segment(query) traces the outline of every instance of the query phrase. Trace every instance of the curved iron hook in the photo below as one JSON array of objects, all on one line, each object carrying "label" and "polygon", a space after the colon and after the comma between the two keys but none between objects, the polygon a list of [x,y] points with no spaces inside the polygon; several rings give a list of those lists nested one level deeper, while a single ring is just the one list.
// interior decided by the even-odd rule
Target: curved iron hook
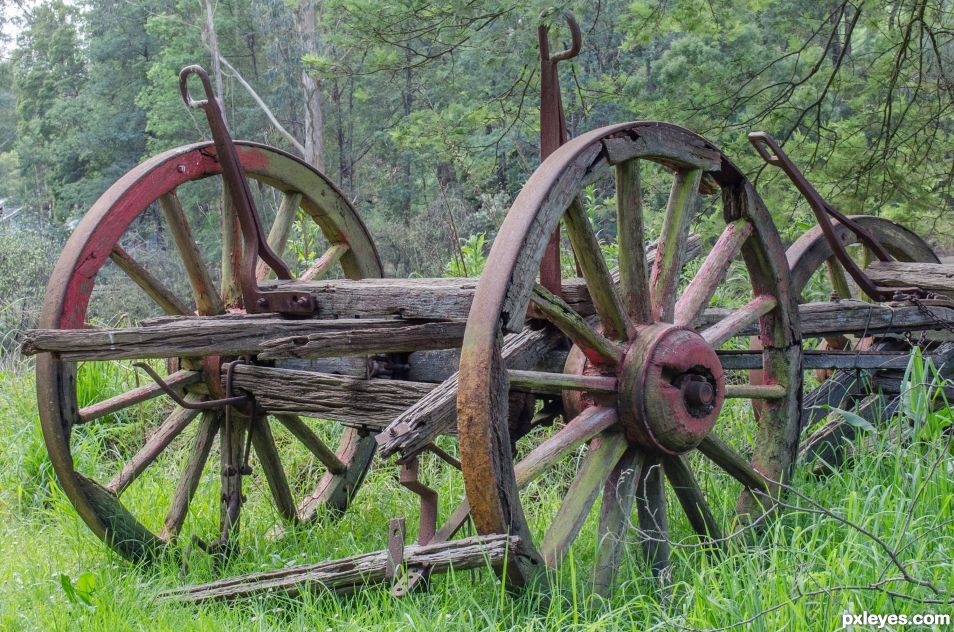
[{"label": "curved iron hook", "polygon": [[[179,90],[183,100],[187,107],[194,108],[206,108],[210,101],[214,99],[214,94],[210,79],[205,69],[198,65],[191,65],[183,68],[179,74]],[[206,99],[200,100],[194,100],[191,95],[188,85],[188,80],[191,75],[195,75],[199,77],[206,95]]]},{"label": "curved iron hook", "polygon": [[570,31],[571,37],[571,44],[570,48],[555,54],[549,57],[550,61],[555,62],[564,61],[576,57],[580,53],[582,46],[582,34],[579,26],[573,13],[569,11],[564,11],[563,16],[566,21]]},{"label": "curved iron hook", "polygon": [[[190,410],[205,410],[227,406],[232,406],[241,405],[246,403],[251,399],[247,396],[236,396],[213,400],[207,400],[199,402],[190,402],[185,400],[150,367],[146,363],[140,362],[136,362],[132,366],[143,369],[149,376],[177,405]],[[232,365],[230,363],[229,368],[230,374]]]}]

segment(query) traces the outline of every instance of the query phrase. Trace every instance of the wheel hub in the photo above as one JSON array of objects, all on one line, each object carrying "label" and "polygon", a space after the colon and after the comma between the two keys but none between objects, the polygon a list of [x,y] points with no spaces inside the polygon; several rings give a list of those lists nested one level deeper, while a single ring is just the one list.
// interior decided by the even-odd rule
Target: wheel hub
[{"label": "wheel hub", "polygon": [[680,454],[695,448],[711,430],[715,423],[724,400],[724,382],[723,371],[717,355],[703,338],[691,330],[665,323],[658,323],[641,328],[627,350],[620,373],[617,405],[621,422],[630,441],[652,450],[670,454]]}]

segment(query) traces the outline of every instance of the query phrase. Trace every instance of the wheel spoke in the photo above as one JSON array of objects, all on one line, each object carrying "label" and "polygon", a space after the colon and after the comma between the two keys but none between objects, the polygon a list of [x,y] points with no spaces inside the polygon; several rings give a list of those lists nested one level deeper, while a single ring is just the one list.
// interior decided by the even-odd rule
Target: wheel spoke
[{"label": "wheel spoke", "polygon": [[[267,244],[279,257],[283,255],[291,227],[296,217],[303,195],[297,192],[283,193],[281,201],[267,238]],[[256,279],[263,282],[268,276],[272,269],[263,261],[258,261],[256,269]]]},{"label": "wheel spoke", "polygon": [[712,514],[704,495],[687,464],[684,456],[668,456],[663,459],[664,469],[671,486],[681,505],[692,527],[703,540],[714,541],[722,540],[721,529]]},{"label": "wheel spoke", "polygon": [[291,414],[277,414],[273,416],[292,434],[313,453],[316,458],[333,474],[343,474],[347,468],[332,450],[324,444],[314,431],[303,422],[299,416]]},{"label": "wheel spoke", "polygon": [[561,299],[540,286],[537,286],[531,298],[532,311],[537,312],[539,316],[550,322],[573,341],[591,361],[603,364],[618,364],[622,357],[622,350],[616,343],[608,339],[598,332]]},{"label": "wheel spoke", "polygon": [[706,258],[703,264],[676,305],[674,323],[678,325],[688,325],[700,315],[712,299],[718,286],[722,283],[731,264],[738,256],[744,243],[753,230],[753,226],[745,220],[738,220],[728,225]]},{"label": "wheel spoke", "polygon": [[221,413],[217,411],[205,411],[199,423],[191,447],[174,493],[170,508],[166,516],[160,538],[165,541],[170,541],[177,537],[187,516],[191,501],[198,487],[201,476],[217,434],[221,419]]},{"label": "wheel spoke", "polygon": [[[141,449],[125,464],[120,472],[106,485],[106,489],[119,496],[147,467],[152,464],[165,449],[189,424],[197,416],[198,411],[176,406],[172,412],[149,438]],[[204,400],[204,396],[187,394],[185,400],[191,402],[198,402]]]},{"label": "wheel spoke", "polygon": [[596,558],[594,582],[596,591],[600,594],[606,596],[612,592],[627,532],[630,526],[632,508],[644,458],[643,452],[631,447],[623,455],[613,469],[604,485],[598,534],[598,548]]},{"label": "wheel spoke", "polygon": [[[86,423],[123,409],[138,403],[152,399],[163,394],[163,390],[156,384],[151,383],[132,389],[127,392],[82,408],[79,412],[79,424]],[[180,388],[198,382],[202,379],[202,373],[198,371],[180,370],[166,377],[165,382],[173,388]]]},{"label": "wheel spoke", "polygon": [[617,379],[610,377],[581,375],[562,373],[554,373],[537,371],[507,370],[511,389],[536,394],[562,394],[564,390],[575,390],[584,391],[594,394],[612,394],[616,393]]},{"label": "wheel spoke", "polygon": [[314,493],[304,499],[297,510],[301,520],[311,519],[315,514],[319,506],[324,505],[334,512],[344,511],[348,506],[352,497],[362,482],[373,457],[377,445],[374,435],[368,434],[353,428],[347,428],[344,432],[337,454],[338,459],[347,466],[344,472],[337,474],[327,472],[320,481]]},{"label": "wheel spoke", "polygon": [[586,409],[575,417],[560,430],[535,448],[515,466],[515,475],[517,488],[524,487],[541,475],[544,471],[580,446],[616,423],[617,419],[616,411],[612,408],[595,406]]},{"label": "wheel spoke", "polygon": [[646,324],[651,322],[652,314],[646,257],[644,256],[645,240],[642,212],[639,161],[634,159],[616,165],[616,194],[619,258],[620,288],[621,299],[630,318],[637,324]]},{"label": "wheel spoke", "polygon": [[338,262],[343,255],[350,249],[348,243],[337,243],[329,247],[314,264],[303,273],[299,280],[304,281],[310,281],[320,279],[329,271],[334,264]]},{"label": "wheel spoke", "polygon": [[239,470],[245,457],[246,439],[249,424],[246,417],[232,414],[227,424],[224,420],[220,428],[220,487],[221,491],[220,520],[220,540],[227,551],[234,547],[234,537],[240,528],[243,488],[243,476]]},{"label": "wheel spoke", "polygon": [[730,312],[730,314],[718,322],[702,331],[701,335],[712,347],[717,348],[733,337],[741,333],[747,327],[755,323],[761,317],[774,309],[777,304],[776,297],[764,294],[757,297],[744,306]]},{"label": "wheel spoke", "polygon": [[644,462],[637,491],[636,500],[639,524],[643,540],[642,542],[644,553],[651,565],[655,577],[664,577],[669,564],[670,550],[668,522],[666,511],[664,483],[660,458],[656,456],[647,456]]},{"label": "wheel spoke", "polygon": [[221,193],[222,207],[222,214],[220,220],[220,226],[222,238],[222,247],[220,267],[221,279],[221,297],[226,306],[231,307],[240,305],[242,300],[240,276],[240,268],[242,248],[242,240],[236,214],[227,191],[223,189]]},{"label": "wheel spoke", "polygon": [[651,281],[653,304],[653,315],[655,320],[669,322],[673,319],[676,294],[683,264],[685,245],[688,235],[690,222],[695,209],[702,172],[700,168],[681,169],[676,172],[669,199],[666,214],[658,243],[657,254],[652,270]]},{"label": "wheel spoke", "polygon": [[753,468],[749,462],[714,433],[710,433],[700,444],[698,448],[704,455],[747,488],[766,492],[770,491],[768,482]]},{"label": "wheel spoke", "polygon": [[783,385],[777,384],[725,384],[725,398],[750,399],[782,399],[787,395],[788,391]]},{"label": "wheel spoke", "polygon": [[845,270],[836,257],[830,257],[826,262],[828,276],[834,292],[839,299],[852,299],[852,294],[851,287],[848,281]]},{"label": "wheel spoke", "polygon": [[202,315],[216,315],[224,312],[224,307],[212,281],[209,271],[202,259],[199,248],[193,237],[183,210],[175,192],[170,192],[159,198],[161,208],[192,287],[198,312]]},{"label": "wheel spoke", "polygon": [[191,309],[134,259],[127,251],[117,244],[112,248],[110,259],[133,281],[169,315],[186,315],[192,313]]},{"label": "wheel spoke", "polygon": [[613,433],[594,438],[580,468],[569,489],[541,544],[540,551],[545,561],[549,566],[554,567],[559,564],[566,552],[579,533],[599,493],[613,468],[627,449],[627,442],[623,434]]},{"label": "wheel spoke", "polygon": [[[599,316],[607,336],[614,339],[626,340],[630,324],[619,295],[602,254],[602,250],[588,218],[578,199],[575,199],[565,213],[564,221],[576,259],[586,282],[595,311]],[[634,254],[642,256],[644,248],[640,247]]]},{"label": "wheel spoke", "polygon": [[256,416],[251,422],[250,427],[252,443],[273,498],[278,512],[285,520],[296,521],[298,517],[296,504],[289,487],[283,466],[269,426],[267,416]]}]

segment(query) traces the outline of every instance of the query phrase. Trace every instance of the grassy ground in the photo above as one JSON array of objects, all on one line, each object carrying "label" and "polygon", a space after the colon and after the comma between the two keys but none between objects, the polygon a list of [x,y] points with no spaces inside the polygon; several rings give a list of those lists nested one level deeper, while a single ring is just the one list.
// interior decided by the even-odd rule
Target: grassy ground
[{"label": "grassy ground", "polygon": [[[389,629],[514,629],[525,630],[682,629],[839,630],[843,612],[954,614],[954,471],[950,409],[925,414],[925,389],[917,389],[901,406],[915,423],[915,440],[901,447],[886,442],[890,424],[908,423],[908,416],[885,421],[866,436],[875,449],[836,475],[817,479],[800,470],[792,484],[803,495],[788,494],[789,507],[760,532],[747,532],[719,556],[698,549],[683,519],[675,513],[672,584],[660,590],[633,545],[621,565],[620,588],[609,602],[594,595],[588,582],[595,541],[590,523],[554,581],[549,600],[536,590],[516,597],[505,593],[490,570],[454,573],[434,579],[430,591],[395,601],[383,588],[369,588],[347,598],[317,592],[295,599],[271,597],[228,605],[189,607],[155,600],[158,591],[181,584],[178,564],[170,559],[150,568],[134,567],[112,553],[86,529],[58,488],[44,449],[35,407],[32,376],[22,367],[0,373],[0,624],[5,629],[175,630],[294,629],[342,630]],[[410,495],[395,486],[393,465],[376,467],[351,511],[332,529],[302,528],[276,540],[251,534],[274,517],[267,508],[249,515],[243,550],[226,572],[237,573],[318,561],[383,548],[388,518],[405,513],[413,517]],[[92,471],[113,469],[136,425],[126,418],[84,435],[83,466]],[[152,469],[125,501],[161,520],[173,479],[174,462]],[[524,502],[532,518],[543,522],[556,509],[566,487],[565,472],[556,471],[529,490]],[[716,509],[731,508],[739,489],[732,482],[705,474],[701,480]],[[206,581],[216,576],[202,554],[195,553],[185,581]],[[446,499],[459,491],[459,481],[427,471]],[[214,524],[216,503],[190,517],[190,522]],[[739,433],[746,414],[729,412],[730,419],[739,418]]]}]

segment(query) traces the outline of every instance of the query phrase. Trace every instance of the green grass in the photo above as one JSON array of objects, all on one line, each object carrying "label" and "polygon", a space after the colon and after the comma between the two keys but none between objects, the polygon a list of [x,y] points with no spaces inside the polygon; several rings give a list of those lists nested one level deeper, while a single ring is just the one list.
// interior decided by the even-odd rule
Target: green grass
[{"label": "green grass", "polygon": [[[170,559],[149,567],[136,567],[114,555],[87,530],[57,486],[45,452],[35,408],[32,375],[23,367],[0,372],[0,617],[3,629],[178,630],[207,629],[309,629],[326,630],[455,629],[582,630],[677,629],[838,630],[843,612],[905,613],[954,613],[954,461],[949,408],[926,414],[924,388],[907,397],[901,409],[916,417],[914,440],[903,447],[886,443],[884,427],[907,419],[883,420],[878,433],[866,437],[875,447],[836,475],[816,479],[799,470],[792,485],[813,502],[790,493],[785,500],[791,506],[758,531],[748,531],[719,556],[700,550],[679,512],[671,511],[674,545],[672,587],[660,590],[634,544],[621,564],[619,589],[610,601],[594,596],[589,583],[595,541],[592,517],[548,593],[538,590],[515,596],[506,593],[489,569],[436,576],[429,591],[395,601],[384,588],[372,587],[347,597],[314,592],[295,599],[275,597],[194,607],[156,601],[159,590],[217,577],[203,553],[195,553],[184,581],[177,563]],[[275,515],[264,502],[248,513],[242,551],[226,570],[231,574],[319,561],[384,548],[388,518],[406,514],[413,523],[413,496],[395,485],[395,466],[381,463],[374,468],[351,511],[332,528],[302,527],[277,540],[261,535]],[[83,471],[110,473],[144,428],[141,418],[121,418],[83,430],[80,459]],[[139,514],[162,520],[180,453],[174,451],[141,479],[124,498]],[[531,522],[543,524],[557,507],[568,485],[572,462],[541,477],[523,497]],[[693,457],[717,517],[732,507],[739,488]],[[423,478],[442,492],[442,514],[448,513],[461,482],[426,463]],[[87,376],[83,384],[97,397],[108,396],[117,381],[135,379],[119,369],[119,374]],[[865,588],[900,575],[881,543],[897,553],[911,576],[938,586],[942,594],[897,578],[874,589]],[[189,521],[214,531],[217,510],[212,491]],[[747,412],[731,409],[723,431],[738,436],[747,432]],[[289,463],[307,473],[308,458],[285,443]],[[946,605],[918,603],[918,598],[948,601]],[[264,493],[254,478],[250,496]]]}]

